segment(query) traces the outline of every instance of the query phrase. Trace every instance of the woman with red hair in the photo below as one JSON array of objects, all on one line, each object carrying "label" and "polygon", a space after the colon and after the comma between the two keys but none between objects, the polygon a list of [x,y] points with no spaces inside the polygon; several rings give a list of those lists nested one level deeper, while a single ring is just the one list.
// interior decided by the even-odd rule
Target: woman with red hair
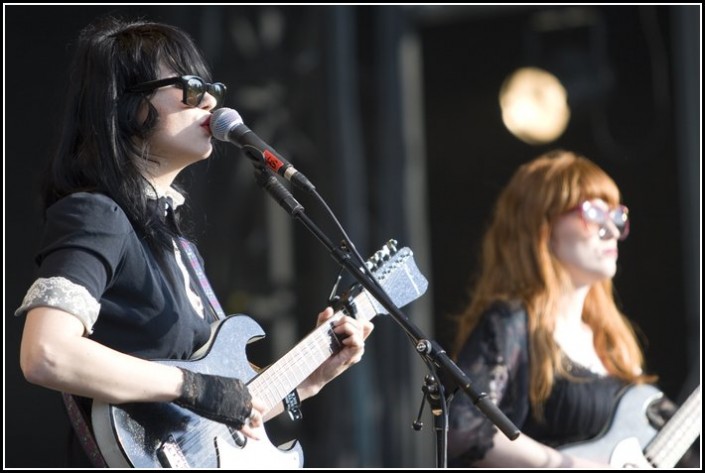
[{"label": "woman with red hair", "polygon": [[614,181],[593,162],[572,152],[555,150],[521,166],[500,195],[483,242],[481,268],[468,305],[459,320],[456,360],[480,390],[486,393],[523,433],[513,442],[496,429],[465,396],[458,396],[450,406],[449,461],[452,466],[546,467],[599,466],[598,462],[558,451],[558,446],[595,437],[607,427],[620,394],[627,385],[654,380],[643,371],[644,359],[633,328],[614,302],[612,281],[618,257],[618,244],[629,232],[628,210],[620,201],[620,192]]}]

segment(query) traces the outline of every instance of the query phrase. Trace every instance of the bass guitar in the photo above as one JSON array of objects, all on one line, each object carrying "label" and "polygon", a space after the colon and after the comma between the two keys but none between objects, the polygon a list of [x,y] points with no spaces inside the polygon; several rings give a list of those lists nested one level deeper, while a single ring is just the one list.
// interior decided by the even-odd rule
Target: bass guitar
[{"label": "bass guitar", "polygon": [[623,395],[618,404],[610,426],[606,432],[594,439],[561,447],[559,450],[573,456],[604,462],[615,468],[637,467],[673,468],[701,433],[702,420],[701,413],[701,391],[699,385],[695,390],[663,427],[658,431],[651,426],[646,414],[647,408],[655,401],[662,397],[663,393],[651,385],[637,385],[629,388]]}]

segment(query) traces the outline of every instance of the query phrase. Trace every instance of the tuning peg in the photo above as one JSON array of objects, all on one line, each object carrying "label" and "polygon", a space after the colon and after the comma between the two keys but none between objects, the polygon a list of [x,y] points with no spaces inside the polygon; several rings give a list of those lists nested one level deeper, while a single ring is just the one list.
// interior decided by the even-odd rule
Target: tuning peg
[{"label": "tuning peg", "polygon": [[392,254],[396,253],[398,249],[397,246],[398,242],[394,239],[390,239],[385,245],[385,246],[391,254]]}]

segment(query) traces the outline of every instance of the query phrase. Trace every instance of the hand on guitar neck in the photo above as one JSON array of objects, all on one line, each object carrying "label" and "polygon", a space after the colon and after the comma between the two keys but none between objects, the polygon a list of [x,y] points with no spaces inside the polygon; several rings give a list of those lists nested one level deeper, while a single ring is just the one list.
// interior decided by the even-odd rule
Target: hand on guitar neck
[{"label": "hand on guitar neck", "polygon": [[[182,394],[175,403],[209,419],[224,423],[240,431],[246,436],[255,440],[260,438],[256,431],[264,422],[282,412],[281,403],[268,410],[266,402],[253,398],[246,385],[239,379],[207,374],[196,373],[186,369],[181,369],[184,375]],[[328,322],[340,345],[339,350],[326,361],[297,387],[297,393],[301,401],[318,393],[322,387],[361,359],[364,352],[364,342],[375,326],[368,320],[357,320],[341,314],[336,315],[331,307],[318,314],[317,327]]]},{"label": "hand on guitar neck", "polygon": [[322,387],[354,364],[360,361],[364,353],[365,340],[372,333],[374,326],[369,320],[357,319],[347,316],[343,316],[339,313],[335,314],[332,308],[329,307],[318,315],[317,326],[330,322],[333,330],[341,344],[341,349],[322,364],[299,386],[299,395],[302,400],[318,393]]}]

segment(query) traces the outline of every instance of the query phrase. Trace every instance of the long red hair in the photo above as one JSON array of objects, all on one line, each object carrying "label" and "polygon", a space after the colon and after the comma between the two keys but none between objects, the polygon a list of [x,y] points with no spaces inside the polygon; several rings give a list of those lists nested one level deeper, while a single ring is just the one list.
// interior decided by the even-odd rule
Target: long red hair
[{"label": "long red hair", "polygon": [[[477,324],[482,312],[494,301],[521,301],[527,311],[531,365],[530,382],[530,399],[535,411],[540,413],[542,404],[550,394],[556,375],[568,376],[561,362],[561,352],[553,337],[560,295],[571,286],[567,273],[549,249],[551,226],[554,219],[586,199],[601,198],[610,205],[619,205],[620,193],[614,181],[597,165],[585,158],[568,151],[558,150],[543,155],[521,166],[501,193],[495,206],[493,218],[483,240],[480,274],[471,293],[471,302],[460,316],[456,344],[457,352]],[[615,303],[611,278],[593,284],[586,296],[582,319],[592,328],[596,351],[609,373],[629,382],[640,382],[653,379],[642,374],[643,355],[633,328]]]}]

